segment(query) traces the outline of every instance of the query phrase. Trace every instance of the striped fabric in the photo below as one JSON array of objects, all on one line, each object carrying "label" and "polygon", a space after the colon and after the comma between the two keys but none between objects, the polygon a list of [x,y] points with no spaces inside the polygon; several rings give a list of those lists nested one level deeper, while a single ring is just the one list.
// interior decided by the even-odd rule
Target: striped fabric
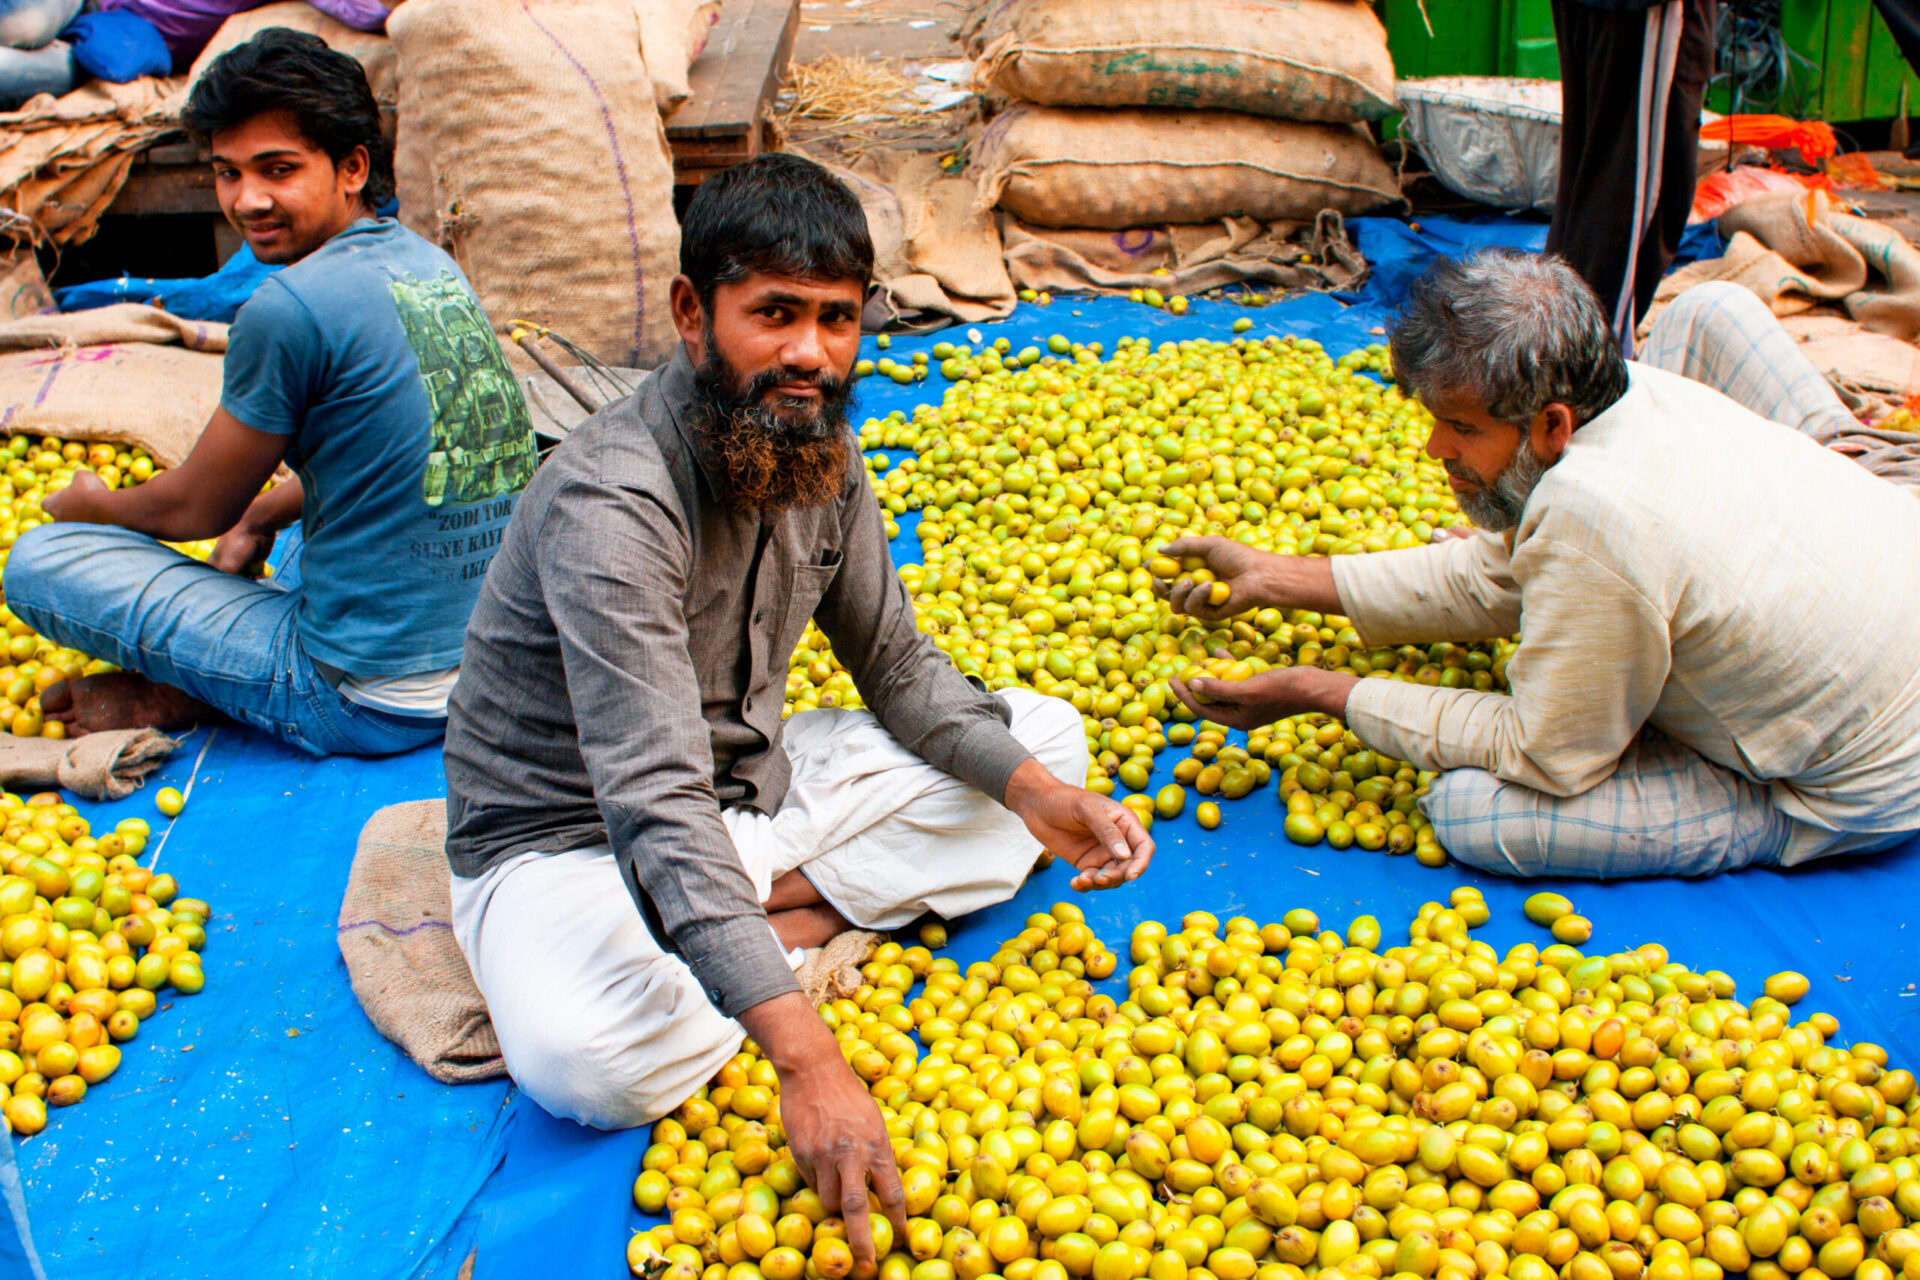
[{"label": "striped fabric", "polygon": [[1460,769],[1442,774],[1422,803],[1441,843],[1461,862],[1492,873],[1519,876],[1557,875],[1607,879],[1653,874],[1704,875],[1754,864],[1778,863],[1795,824],[1772,805],[1767,788],[1713,763],[1650,727],[1644,728],[1608,779],[1578,796],[1559,797],[1501,780],[1481,769]]}]

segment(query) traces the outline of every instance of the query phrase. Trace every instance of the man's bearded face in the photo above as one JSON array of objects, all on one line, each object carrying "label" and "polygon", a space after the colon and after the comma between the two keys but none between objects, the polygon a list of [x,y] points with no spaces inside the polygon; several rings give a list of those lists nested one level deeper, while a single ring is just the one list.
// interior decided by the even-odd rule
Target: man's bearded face
[{"label": "man's bearded face", "polygon": [[[727,476],[731,500],[763,510],[824,505],[838,495],[845,484],[849,435],[847,412],[852,382],[827,373],[777,365],[749,373],[736,368],[718,345],[710,321],[705,332],[706,358],[695,373],[696,391],[692,422]],[[777,388],[803,385],[817,389],[817,397],[795,397],[781,394]]]}]

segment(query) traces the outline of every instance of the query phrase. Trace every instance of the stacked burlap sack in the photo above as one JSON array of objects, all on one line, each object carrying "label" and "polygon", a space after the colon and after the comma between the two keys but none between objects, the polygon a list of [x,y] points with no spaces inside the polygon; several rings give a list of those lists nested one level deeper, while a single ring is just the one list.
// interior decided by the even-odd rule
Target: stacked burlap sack
[{"label": "stacked burlap sack", "polygon": [[961,29],[979,84],[1000,106],[970,148],[979,205],[1001,209],[1007,260],[1017,285],[1034,289],[1158,287],[1183,292],[1249,278],[1295,288],[1345,284],[1357,259],[1332,252],[1330,239],[1346,244],[1337,219],[1401,204],[1398,182],[1364,126],[1394,111],[1393,69],[1382,25],[1362,0],[986,0]]},{"label": "stacked burlap sack", "polygon": [[[521,321],[553,329],[607,365],[648,368],[664,362],[676,340],[667,305],[668,285],[677,271],[679,231],[673,208],[673,166],[643,46],[642,9],[634,0],[406,0],[389,19],[388,31],[398,55],[398,133],[396,172],[402,221],[449,251],[464,269],[496,331]],[[507,356],[524,372],[531,362],[510,342]],[[687,53],[676,53],[683,83]]]},{"label": "stacked burlap sack", "polygon": [[[395,8],[385,36],[353,31],[300,0],[284,0],[229,18],[194,65],[189,84],[220,54],[272,26],[308,30],[361,62],[392,134],[402,219],[413,229],[449,250],[469,276],[490,319],[503,334],[516,319],[552,328],[608,364],[625,367],[659,364],[671,347],[665,288],[677,269],[678,229],[672,212],[673,164],[660,121],[689,98],[688,72],[719,18],[719,0],[533,0],[505,7],[482,0],[412,0]],[[526,371],[526,357],[509,341],[507,356]]]}]

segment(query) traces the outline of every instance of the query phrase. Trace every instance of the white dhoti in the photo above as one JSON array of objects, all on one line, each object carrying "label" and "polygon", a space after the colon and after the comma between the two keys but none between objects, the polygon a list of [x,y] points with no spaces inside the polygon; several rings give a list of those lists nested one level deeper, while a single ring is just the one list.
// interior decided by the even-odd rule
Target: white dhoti
[{"label": "white dhoti", "polygon": [[[745,1032],[711,1005],[688,967],[656,942],[627,890],[610,847],[604,845],[565,852],[519,854],[473,878],[452,877],[452,929],[487,1003],[507,1068],[519,1087],[551,1113],[607,1130],[647,1124],[677,1107],[738,1051]],[[832,907],[858,928],[899,928],[928,910],[949,919],[1008,899],[1019,889],[1041,848],[1020,819],[1002,806],[904,749],[866,711],[824,710],[795,715],[785,726],[785,745],[793,768],[790,789],[777,815],[736,808],[721,815],[763,903],[778,877],[798,869]],[[1081,786],[1088,762],[1081,716],[1066,702],[1013,688],[1002,693],[1012,709],[1011,733],[1055,778]]]}]

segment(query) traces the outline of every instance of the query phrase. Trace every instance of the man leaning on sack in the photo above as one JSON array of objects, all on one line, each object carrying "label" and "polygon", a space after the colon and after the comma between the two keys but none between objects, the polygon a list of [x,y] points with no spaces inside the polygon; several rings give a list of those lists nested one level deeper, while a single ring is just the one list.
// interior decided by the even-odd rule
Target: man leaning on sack
[{"label": "man leaning on sack", "polygon": [[[1011,897],[1045,846],[1075,863],[1075,888],[1117,886],[1146,869],[1154,846],[1130,811],[1081,787],[1088,761],[1082,720],[1069,704],[1019,689],[996,695],[965,679],[917,627],[845,414],[874,252],[860,203],[824,169],[793,155],[770,155],[707,179],[688,208],[670,303],[683,348],[636,393],[579,426],[538,472],[515,514],[471,620],[445,746],[453,923],[516,1082],[551,1112],[607,1128],[641,1125],[682,1103],[752,1036],[780,1075],[782,1117],[796,1161],[830,1210],[845,1216],[856,1258],[872,1268],[868,1186],[904,1235],[903,1192],[879,1111],[796,983],[788,956],[851,927],[894,928],[929,910],[955,916]],[[810,617],[825,633],[873,712],[820,709],[781,723],[789,658]]]}]

